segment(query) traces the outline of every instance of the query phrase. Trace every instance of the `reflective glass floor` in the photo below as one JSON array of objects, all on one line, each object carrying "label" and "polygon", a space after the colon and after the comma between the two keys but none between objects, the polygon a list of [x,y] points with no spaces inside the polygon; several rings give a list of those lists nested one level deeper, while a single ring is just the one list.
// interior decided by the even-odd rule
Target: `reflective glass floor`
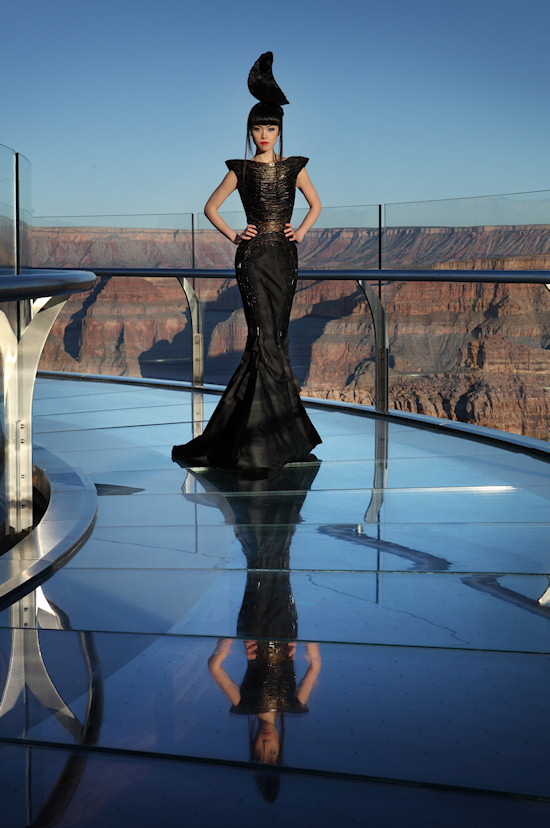
[{"label": "reflective glass floor", "polygon": [[319,462],[292,465],[267,480],[246,480],[215,470],[184,471],[170,461],[171,445],[188,441],[214,409],[219,395],[128,384],[41,378],[35,392],[34,440],[89,475],[98,490],[96,526],[82,549],[39,588],[0,614],[0,739],[2,828],[31,825],[82,826],[353,826],[521,826],[550,817],[550,464],[527,454],[456,435],[326,407],[310,407],[309,413],[324,441],[315,452]]}]

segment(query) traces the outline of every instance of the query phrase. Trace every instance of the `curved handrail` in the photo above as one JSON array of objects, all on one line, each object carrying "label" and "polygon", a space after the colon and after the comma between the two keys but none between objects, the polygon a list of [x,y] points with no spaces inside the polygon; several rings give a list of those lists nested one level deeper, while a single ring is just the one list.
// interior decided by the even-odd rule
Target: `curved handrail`
[{"label": "curved handrail", "polygon": [[86,290],[94,285],[97,278],[94,272],[80,270],[38,269],[19,274],[0,272],[0,302],[34,299],[46,296],[53,296]]},{"label": "curved handrail", "polygon": [[[308,280],[349,280],[378,282],[409,281],[508,283],[528,284],[533,283],[550,284],[550,270],[448,270],[444,269],[424,270],[402,269],[327,269],[319,270],[315,269],[299,268],[298,278]],[[94,273],[99,276],[134,277],[166,277],[218,279],[222,278],[231,279],[235,278],[234,270],[219,268],[206,269],[176,268],[100,268],[94,268]]]}]

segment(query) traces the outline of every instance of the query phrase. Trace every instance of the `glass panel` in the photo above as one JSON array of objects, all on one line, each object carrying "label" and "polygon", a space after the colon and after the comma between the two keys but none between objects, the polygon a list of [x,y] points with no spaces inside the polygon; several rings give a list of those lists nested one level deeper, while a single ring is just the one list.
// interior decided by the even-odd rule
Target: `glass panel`
[{"label": "glass panel", "polygon": [[[374,205],[324,208],[314,227],[309,231],[299,248],[300,265],[305,268],[334,269],[377,269],[379,265],[379,205]],[[307,212],[307,208],[296,208],[292,219],[294,227],[298,226]]]},{"label": "glass panel", "polygon": [[[15,170],[15,155],[13,151],[4,145],[0,145],[0,274],[13,273],[15,268],[15,184],[14,178]],[[0,555],[10,545],[5,536],[5,529],[7,513],[7,498],[4,456],[5,415],[4,406],[5,395],[4,382],[4,363],[0,355],[0,445],[3,449],[0,453]],[[15,321],[14,311],[16,303],[10,302],[0,303],[0,312],[4,312],[10,321]]]},{"label": "glass panel", "polygon": [[[444,283],[387,283],[383,291],[390,335],[390,407],[496,428],[543,439],[550,438],[550,295],[543,285]],[[550,269],[550,190],[542,192],[404,204],[385,205],[384,268],[490,269]]]},{"label": "glass panel", "polygon": [[550,190],[537,192],[421,202],[386,204],[384,210],[384,268],[418,269],[435,268],[445,262],[445,269],[550,269]]},{"label": "glass panel", "polygon": [[31,177],[32,169],[29,160],[24,156],[18,153],[19,191],[19,262],[21,270],[27,269],[32,266],[32,179]]},{"label": "glass panel", "polygon": [[13,272],[15,265],[15,200],[14,177],[14,152],[4,145],[0,145],[0,271]]},{"label": "glass panel", "polygon": [[184,293],[176,277],[130,277],[100,277],[92,290],[82,294],[76,294],[69,299],[53,327],[44,349],[39,366],[39,370],[56,370],[82,373],[191,380],[191,337],[188,307]]},{"label": "glass panel", "polygon": [[87,268],[192,268],[192,215],[187,213],[176,214],[63,217],[35,217],[33,224],[33,267]]},{"label": "glass panel", "polygon": [[[379,205],[324,208],[317,222],[309,231],[299,248],[300,267],[312,269],[376,269],[379,265]],[[234,268],[235,247],[200,214],[198,218],[197,249],[196,261],[199,268]],[[242,230],[247,225],[244,210],[220,213],[225,221],[236,231]],[[294,227],[298,227],[306,214],[308,208],[297,207],[293,212],[292,221]]]}]

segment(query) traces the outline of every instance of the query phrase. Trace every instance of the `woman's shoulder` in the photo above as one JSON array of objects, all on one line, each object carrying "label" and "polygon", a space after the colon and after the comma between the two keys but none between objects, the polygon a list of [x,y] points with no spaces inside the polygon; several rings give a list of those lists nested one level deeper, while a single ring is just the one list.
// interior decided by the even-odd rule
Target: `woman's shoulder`
[{"label": "woman's shoulder", "polygon": [[244,161],[240,159],[232,159],[224,161],[229,170],[236,172],[242,168]]}]

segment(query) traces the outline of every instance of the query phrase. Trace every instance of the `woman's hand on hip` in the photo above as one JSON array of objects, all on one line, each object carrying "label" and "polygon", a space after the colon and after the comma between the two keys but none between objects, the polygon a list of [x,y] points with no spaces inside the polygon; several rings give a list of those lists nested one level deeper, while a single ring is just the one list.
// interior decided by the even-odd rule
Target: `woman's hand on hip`
[{"label": "woman's hand on hip", "polygon": [[294,230],[291,224],[287,223],[285,226],[284,233],[287,239],[296,242],[298,245],[303,240],[304,234],[299,230],[301,229]]},{"label": "woman's hand on hip", "polygon": [[235,236],[234,243],[238,245],[242,241],[247,241],[253,238],[257,233],[256,226],[252,224],[248,224],[243,232]]}]

